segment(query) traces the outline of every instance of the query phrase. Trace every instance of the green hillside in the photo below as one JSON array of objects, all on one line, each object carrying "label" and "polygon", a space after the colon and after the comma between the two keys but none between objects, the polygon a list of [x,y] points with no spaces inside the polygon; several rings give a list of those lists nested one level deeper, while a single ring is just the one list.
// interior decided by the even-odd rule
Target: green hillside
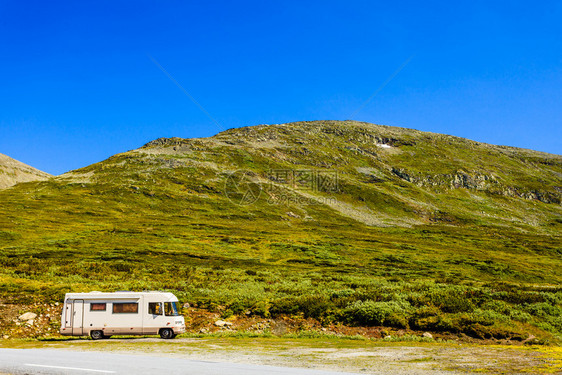
[{"label": "green hillside", "polygon": [[562,156],[528,150],[485,144],[451,136],[357,122],[319,121],[232,129],[204,139],[158,139],[142,147],[45,181],[24,183],[0,191],[0,298],[8,302],[59,301],[66,291],[168,289],[195,306],[223,313],[271,316],[289,315],[316,318],[325,324],[376,325],[461,334],[482,338],[525,338],[530,334],[549,340],[560,340],[562,333]]}]

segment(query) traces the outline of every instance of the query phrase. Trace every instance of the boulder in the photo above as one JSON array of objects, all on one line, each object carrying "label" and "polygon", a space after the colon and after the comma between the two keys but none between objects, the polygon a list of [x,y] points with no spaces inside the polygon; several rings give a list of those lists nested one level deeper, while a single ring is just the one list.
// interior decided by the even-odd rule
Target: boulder
[{"label": "boulder", "polygon": [[424,332],[422,335],[422,337],[427,338],[433,339],[431,338],[433,338],[432,334],[428,332]]},{"label": "boulder", "polygon": [[37,314],[30,312],[26,312],[18,317],[19,320],[23,320],[27,321],[35,319],[37,316]]},{"label": "boulder", "polygon": [[226,322],[222,320],[217,320],[214,324],[219,327],[223,327],[223,326],[227,325],[227,322]]}]

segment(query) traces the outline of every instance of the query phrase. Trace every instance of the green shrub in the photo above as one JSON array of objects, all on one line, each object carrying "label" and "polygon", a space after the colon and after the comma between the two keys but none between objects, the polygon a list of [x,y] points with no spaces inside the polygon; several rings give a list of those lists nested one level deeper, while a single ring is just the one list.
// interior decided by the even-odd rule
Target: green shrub
[{"label": "green shrub", "polygon": [[21,235],[17,233],[10,231],[5,231],[1,230],[0,233],[0,240],[3,241],[12,241],[21,238]]},{"label": "green shrub", "polygon": [[435,306],[445,313],[450,313],[469,312],[474,310],[475,305],[470,298],[471,296],[469,292],[460,290],[456,288],[452,288],[448,289],[440,290],[430,292],[427,296],[429,303]]},{"label": "green shrub", "polygon": [[509,291],[504,291],[496,293],[496,297],[510,303],[515,304],[530,304],[537,303],[545,301],[545,293],[532,292],[520,290],[513,290]]},{"label": "green shrub", "polygon": [[525,306],[525,310],[531,314],[540,318],[545,318],[549,316],[558,316],[562,315],[562,310],[560,307],[552,305],[546,302],[539,302],[541,303],[536,303]]},{"label": "green shrub", "polygon": [[302,296],[294,296],[281,298],[273,302],[270,310],[273,315],[286,314],[293,314],[302,313],[304,317],[311,318],[322,319],[333,313],[336,307],[332,301],[327,296],[321,295],[304,295]]},{"label": "green shrub", "polygon": [[481,308],[485,310],[490,310],[507,315],[509,315],[513,308],[512,306],[505,302],[500,300],[494,300],[487,302],[482,305]]},{"label": "green shrub", "polygon": [[477,309],[472,312],[468,314],[462,314],[463,318],[468,316],[468,319],[463,323],[466,324],[477,323],[485,326],[489,326],[493,325],[497,323],[504,323],[509,321],[509,318],[505,315],[492,310]]},{"label": "green shrub", "polygon": [[532,317],[529,313],[519,310],[514,309],[509,312],[509,314],[510,318],[518,321],[527,323],[531,321]]},{"label": "green shrub", "polygon": [[345,318],[351,323],[369,325],[385,325],[403,328],[407,328],[407,315],[411,307],[409,303],[405,302],[390,301],[378,302],[369,300],[365,301],[357,301],[349,305],[343,312]]},{"label": "green shrub", "polygon": [[441,327],[442,321],[442,314],[440,310],[434,306],[424,306],[415,310],[410,317],[409,322],[410,327],[414,329],[425,330],[437,330]]}]

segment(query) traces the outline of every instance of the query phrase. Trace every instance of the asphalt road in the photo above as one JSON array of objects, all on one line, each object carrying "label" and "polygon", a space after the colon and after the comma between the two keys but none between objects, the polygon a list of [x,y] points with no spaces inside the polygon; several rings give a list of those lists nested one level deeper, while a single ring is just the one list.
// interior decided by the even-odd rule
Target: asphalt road
[{"label": "asphalt road", "polygon": [[345,373],[305,369],[231,363],[203,361],[164,357],[116,354],[99,352],[79,352],[63,350],[31,349],[0,349],[0,374],[50,374],[130,374],[139,375],[148,374],[152,375],[157,374],[176,375],[174,374],[191,375],[258,375],[274,374],[301,375],[336,375]]}]

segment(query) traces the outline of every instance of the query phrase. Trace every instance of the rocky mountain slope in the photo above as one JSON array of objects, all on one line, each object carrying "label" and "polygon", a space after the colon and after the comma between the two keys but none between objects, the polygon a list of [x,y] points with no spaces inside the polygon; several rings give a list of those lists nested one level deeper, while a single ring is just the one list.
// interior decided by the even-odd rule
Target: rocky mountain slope
[{"label": "rocky mountain slope", "polygon": [[43,172],[0,153],[0,189],[7,188],[21,182],[38,181],[45,180],[52,177],[50,174]]},{"label": "rocky mountain slope", "polygon": [[562,273],[562,205],[562,156],[480,143],[452,136],[350,121],[317,121],[230,129],[211,138],[194,139],[166,138],[43,182],[31,182],[0,191],[0,298],[12,303],[57,302],[65,291],[168,289],[197,308],[218,312],[225,318],[235,315],[270,317],[286,315],[315,319],[326,324],[373,325],[466,334],[476,337],[528,338],[562,334]]},{"label": "rocky mountain slope", "polygon": [[[201,185],[209,185],[228,196],[227,176],[236,171],[245,172],[244,181],[255,184],[259,198],[272,200],[292,197],[295,201],[304,200],[308,203],[322,203],[339,215],[373,226],[409,226],[441,221],[457,225],[474,223],[478,221],[508,225],[546,226],[559,216],[562,197],[562,156],[508,147],[484,144],[456,137],[355,122],[309,122],[269,126],[257,126],[230,130],[207,139],[158,139],[137,150],[116,156],[104,162],[62,176],[60,180],[100,182],[115,178],[135,183],[139,173],[151,174],[169,170],[189,171],[176,182],[185,188],[192,184],[194,190],[202,190]],[[536,209],[536,202],[546,203]]]}]

